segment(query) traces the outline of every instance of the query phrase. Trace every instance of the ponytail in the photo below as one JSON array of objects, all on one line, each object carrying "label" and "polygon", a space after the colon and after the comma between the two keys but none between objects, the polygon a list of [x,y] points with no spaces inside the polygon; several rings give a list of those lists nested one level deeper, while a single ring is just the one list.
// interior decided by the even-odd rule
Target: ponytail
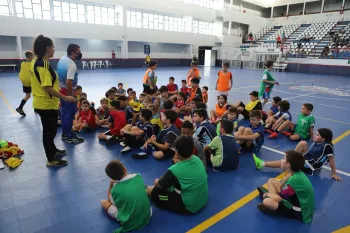
[{"label": "ponytail", "polygon": [[52,46],[53,44],[52,40],[50,38],[46,37],[42,36],[44,35],[39,35],[35,40],[33,46],[33,50],[35,55],[40,58],[44,56],[47,50],[47,47]]}]

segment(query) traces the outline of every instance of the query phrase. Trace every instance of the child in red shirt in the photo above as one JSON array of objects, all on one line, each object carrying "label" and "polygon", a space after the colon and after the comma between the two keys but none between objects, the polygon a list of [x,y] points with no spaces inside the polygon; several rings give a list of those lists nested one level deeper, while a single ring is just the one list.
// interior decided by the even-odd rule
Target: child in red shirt
[{"label": "child in red shirt", "polygon": [[187,86],[187,82],[186,80],[182,80],[181,83],[182,87],[180,88],[180,92],[183,92],[185,95],[185,101],[186,101],[189,95],[189,88]]},{"label": "child in red shirt", "polygon": [[180,115],[184,115],[185,113],[185,94],[183,92],[179,92],[178,96],[177,94],[177,99],[175,103],[175,107],[176,107],[175,111]]},{"label": "child in red shirt", "polygon": [[174,83],[175,79],[174,81],[174,77],[170,77],[169,80],[169,84],[167,85],[168,91],[169,96],[176,95],[178,92],[178,88],[177,84]]},{"label": "child in red shirt", "polygon": [[207,86],[203,86],[202,89],[202,98],[204,103],[207,103],[208,101],[208,87]]},{"label": "child in red shirt", "polygon": [[120,102],[115,100],[110,102],[110,109],[109,114],[110,112],[109,123],[109,130],[107,132],[99,134],[98,137],[99,140],[105,140],[107,145],[117,142],[118,138],[120,135],[120,130],[125,127],[126,123],[126,116],[125,112],[121,109]]},{"label": "child in red shirt", "polygon": [[[163,108],[161,112],[165,112],[167,110],[173,110],[173,102],[170,100],[166,100],[164,103]],[[180,118],[178,116],[173,124],[174,126],[180,130],[181,130],[182,124],[183,124]]]},{"label": "child in red shirt", "polygon": [[77,118],[78,119],[73,122],[73,131],[77,131],[81,132],[87,129],[94,129],[97,127],[96,120],[97,122],[97,118],[96,116],[90,109],[90,104],[87,100],[83,100],[81,103],[81,109],[78,114]]}]

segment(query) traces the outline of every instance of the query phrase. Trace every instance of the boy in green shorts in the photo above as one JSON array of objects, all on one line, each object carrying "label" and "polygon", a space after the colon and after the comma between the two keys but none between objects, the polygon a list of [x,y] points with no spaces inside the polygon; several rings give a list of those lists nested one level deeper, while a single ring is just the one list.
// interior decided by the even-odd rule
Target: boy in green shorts
[{"label": "boy in green shorts", "polygon": [[[312,138],[313,138],[313,131],[315,122],[315,118],[314,117],[311,113],[313,109],[313,105],[310,103],[306,103],[302,105],[301,113],[298,117],[297,123],[295,124],[289,120],[287,120],[274,132],[268,137],[272,139],[278,137],[279,133],[280,132],[291,139],[292,141],[305,140]],[[290,130],[290,133],[289,131],[285,131],[286,128]]]},{"label": "boy in green shorts", "polygon": [[23,108],[27,101],[31,96],[31,94],[30,96],[31,90],[30,74],[29,70],[30,64],[34,56],[33,52],[31,51],[26,51],[25,54],[26,60],[21,63],[21,69],[20,67],[19,77],[23,85],[23,92],[27,94],[25,96],[21,101],[21,102],[19,106],[16,110],[20,115],[24,116],[26,115],[24,111],[23,112]]},{"label": "boy in green shorts", "polygon": [[121,225],[121,227],[113,232],[116,233],[130,231],[140,229],[148,224],[152,215],[152,211],[145,187],[143,179],[140,174],[129,174],[123,164],[117,160],[113,160],[106,166],[105,171],[107,175],[111,179],[108,191],[108,200],[101,200],[101,204],[111,218],[116,219]]},{"label": "boy in green shorts", "polygon": [[292,218],[303,221],[305,223],[311,223],[314,212],[314,191],[310,181],[306,175],[302,172],[305,160],[302,154],[292,150],[285,151],[285,155],[281,162],[281,167],[285,172],[285,178],[281,181],[271,177],[267,182],[268,190],[263,187],[258,187],[259,194],[263,198],[263,202],[257,205],[259,210],[265,213]]},{"label": "boy in green shorts", "polygon": [[174,145],[176,152],[176,156],[181,160],[170,167],[166,173],[160,178],[155,180],[154,186],[149,186],[147,191],[152,201],[156,203],[160,207],[181,214],[191,214],[197,212],[205,206],[208,200],[208,188],[207,175],[203,164],[199,158],[192,154],[194,145],[193,142],[193,138],[189,136],[181,136],[175,141]]}]

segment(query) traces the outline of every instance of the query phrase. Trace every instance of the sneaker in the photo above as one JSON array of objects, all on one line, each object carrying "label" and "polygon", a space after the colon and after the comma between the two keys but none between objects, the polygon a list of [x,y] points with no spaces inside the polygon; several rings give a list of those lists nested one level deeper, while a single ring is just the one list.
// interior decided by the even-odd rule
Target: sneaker
[{"label": "sneaker", "polygon": [[59,167],[68,165],[68,162],[65,160],[56,160],[56,159],[50,162],[48,160],[46,166],[49,167],[54,166]]},{"label": "sneaker", "polygon": [[24,109],[18,108],[16,110],[20,115],[25,116],[26,116],[25,112],[22,110]]},{"label": "sneaker", "polygon": [[284,136],[289,137],[291,134],[292,136],[292,133],[287,131],[283,131],[281,132]]},{"label": "sneaker", "polygon": [[114,135],[113,136],[109,136],[107,137],[111,137],[106,140],[106,145],[112,145],[117,143],[118,137]]},{"label": "sneaker", "polygon": [[125,147],[126,146],[125,142],[120,142],[120,146]]},{"label": "sneaker", "polygon": [[257,190],[258,191],[261,198],[262,198],[264,194],[268,192],[268,190],[266,188],[262,187],[258,187]]},{"label": "sneaker", "polygon": [[271,133],[268,137],[268,138],[273,139],[278,137],[278,133],[276,132]]},{"label": "sneaker", "polygon": [[74,137],[68,138],[64,140],[64,141],[68,143],[75,144],[83,143],[84,141],[84,139],[82,138],[76,137],[76,136]]},{"label": "sneaker", "polygon": [[264,165],[264,161],[263,160],[259,158],[253,153],[252,156],[253,154],[253,158],[257,169],[259,169],[259,170],[263,168],[264,167],[263,163]]},{"label": "sneaker", "polygon": [[61,139],[61,140],[65,140],[68,139],[68,135],[63,133],[62,132]]},{"label": "sneaker", "polygon": [[121,153],[126,153],[132,150],[131,149],[129,146],[125,146],[124,149],[121,150]]},{"label": "sneaker", "polygon": [[57,149],[55,155],[53,156],[58,157],[63,156],[67,154],[66,150],[61,150]]},{"label": "sneaker", "polygon": [[148,154],[144,153],[145,152],[141,152],[139,153],[133,154],[132,157],[137,160],[146,159],[148,158]]}]

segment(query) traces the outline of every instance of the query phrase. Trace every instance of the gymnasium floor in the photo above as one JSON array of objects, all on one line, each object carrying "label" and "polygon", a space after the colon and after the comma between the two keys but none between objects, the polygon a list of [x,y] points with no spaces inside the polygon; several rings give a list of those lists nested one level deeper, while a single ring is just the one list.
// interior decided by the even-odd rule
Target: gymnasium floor
[{"label": "gymnasium floor", "polygon": [[[85,143],[77,145],[63,144],[60,139],[61,128],[56,138],[56,145],[61,149],[67,149],[69,165],[63,168],[46,168],[44,151],[42,145],[40,120],[33,112],[30,101],[25,107],[26,117],[22,118],[14,111],[23,96],[21,84],[15,73],[0,73],[0,138],[17,143],[25,152],[23,164],[14,170],[4,169],[0,171],[0,233],[47,233],[108,233],[117,228],[118,224],[107,217],[100,206],[99,200],[106,197],[108,179],[104,172],[105,165],[112,159],[120,159],[131,173],[139,171],[147,184],[152,184],[153,180],[163,174],[170,165],[171,161],[157,161],[152,158],[135,162],[129,154],[121,156],[119,144],[107,148],[104,143],[98,142],[96,134],[80,135],[85,138]],[[307,74],[275,72],[275,76],[282,85],[274,89],[272,96],[279,95],[290,100],[294,119],[300,111],[303,102],[312,102],[314,106],[313,114],[316,119],[316,128],[327,127],[333,130],[336,155],[336,168],[341,171],[342,182],[337,182],[330,179],[331,173],[327,168],[322,169],[318,176],[310,177],[315,190],[316,201],[314,218],[311,224],[306,225],[294,220],[270,217],[259,212],[255,206],[260,202],[255,187],[265,184],[268,178],[279,176],[281,169],[265,169],[261,171],[256,170],[250,154],[241,154],[240,159],[240,167],[237,171],[221,173],[208,171],[209,191],[209,200],[207,206],[200,212],[193,216],[181,216],[153,207],[153,216],[149,225],[138,232],[221,232],[236,232],[255,233],[280,232],[325,233],[332,232],[350,225],[350,161],[348,155],[350,140],[350,106],[350,79],[346,77],[335,77]],[[88,95],[88,99],[98,105],[106,90],[122,81],[125,88],[132,87],[140,94],[144,69],[121,69],[113,70],[80,71],[79,83]],[[229,97],[230,104],[239,100],[248,101],[251,90],[258,90],[262,71],[233,69],[234,82]],[[296,144],[282,137],[271,141],[266,137],[264,146],[259,153],[264,160],[282,159],[281,151],[294,148]],[[213,107],[216,101],[214,90],[218,68],[201,68],[202,77],[201,85],[209,85],[209,109]],[[169,76],[174,76],[178,85],[186,75],[188,67],[181,68],[161,68],[157,69],[158,85],[167,84]],[[350,232],[349,227],[341,232]]]}]

